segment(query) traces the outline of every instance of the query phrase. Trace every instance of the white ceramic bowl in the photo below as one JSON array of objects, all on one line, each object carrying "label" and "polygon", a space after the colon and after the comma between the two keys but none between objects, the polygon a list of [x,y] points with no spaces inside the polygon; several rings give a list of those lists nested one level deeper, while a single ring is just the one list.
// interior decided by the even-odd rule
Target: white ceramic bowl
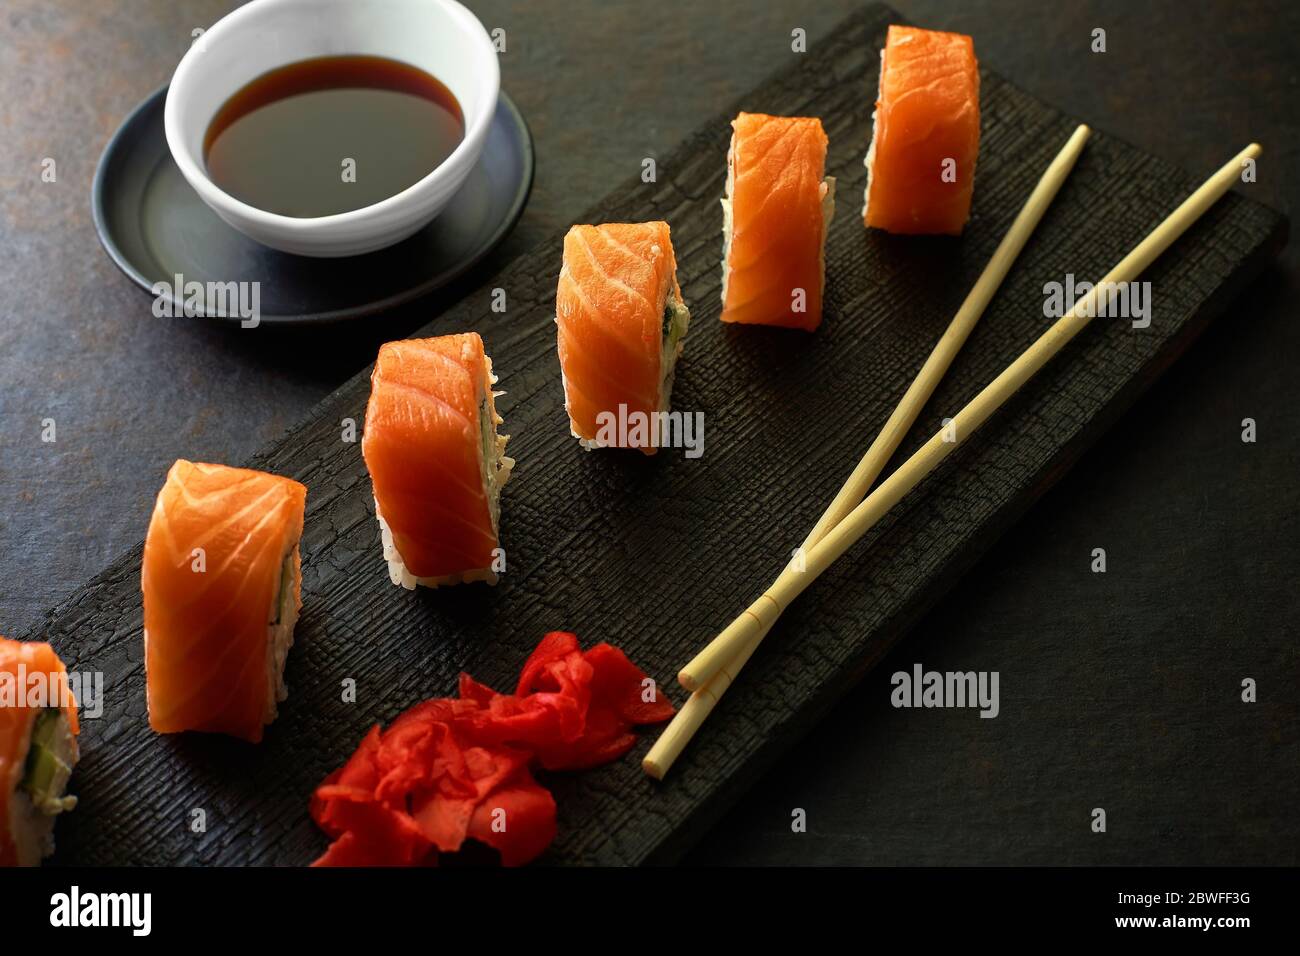
[{"label": "white ceramic bowl", "polygon": [[[180,62],[172,80],[165,105],[165,129],[170,151],[186,180],[226,223],[261,243],[286,252],[319,257],[338,257],[370,252],[398,242],[422,228],[445,207],[478,160],[498,102],[499,66],[493,43],[477,17],[454,0],[254,0],[219,21],[196,41]],[[465,120],[465,139],[439,167],[406,190],[373,205],[340,214],[314,218],[296,218],[267,212],[242,202],[217,187],[208,176],[202,154],[204,136],[212,118],[229,97],[266,71],[305,59],[332,55],[373,55],[398,60],[423,69],[444,83],[459,101]]]}]

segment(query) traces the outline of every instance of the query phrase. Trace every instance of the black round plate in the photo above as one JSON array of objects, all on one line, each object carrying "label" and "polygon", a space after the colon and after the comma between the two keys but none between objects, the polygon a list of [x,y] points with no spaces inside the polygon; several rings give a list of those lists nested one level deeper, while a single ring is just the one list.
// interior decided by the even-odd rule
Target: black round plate
[{"label": "black round plate", "polygon": [[161,281],[171,287],[179,274],[188,282],[259,281],[261,322],[285,324],[327,322],[370,315],[402,304],[443,286],[471,267],[504,238],[524,210],[533,180],[534,156],[530,131],[514,103],[502,92],[481,158],[451,202],[429,226],[397,245],[364,256],[330,259],[303,257],[272,250],[236,231],[211,211],[184,179],[167,148],[163,123],[166,85],[140,104],[112,137],[100,159],[93,185],[92,204],[96,229],[107,252],[126,275],[148,291]]}]

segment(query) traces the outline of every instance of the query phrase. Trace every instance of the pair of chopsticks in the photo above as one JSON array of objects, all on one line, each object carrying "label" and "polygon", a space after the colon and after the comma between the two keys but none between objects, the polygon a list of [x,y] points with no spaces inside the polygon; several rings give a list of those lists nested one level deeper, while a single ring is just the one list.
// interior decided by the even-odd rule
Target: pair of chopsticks
[{"label": "pair of chopsticks", "polygon": [[1208,179],[1062,317],[869,495],[865,495],[915,420],[1076,162],[1090,131],[1081,124],[1049,166],[949,326],[888,421],[791,562],[764,593],[680,672],[678,681],[692,694],[643,760],[643,770],[653,778],[662,779],[786,607],[1064,347],[1096,314],[1097,298],[1113,283],[1130,283],[1228,191],[1240,175],[1244,163],[1260,155],[1259,144],[1249,145]]}]

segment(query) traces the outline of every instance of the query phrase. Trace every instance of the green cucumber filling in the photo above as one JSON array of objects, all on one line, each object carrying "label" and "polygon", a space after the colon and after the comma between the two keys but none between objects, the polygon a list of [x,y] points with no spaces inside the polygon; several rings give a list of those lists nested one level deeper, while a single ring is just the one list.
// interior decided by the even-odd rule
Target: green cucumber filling
[{"label": "green cucumber filling", "polygon": [[61,714],[58,708],[50,707],[43,710],[33,725],[31,742],[20,787],[28,793],[34,806],[44,814],[53,815],[71,809],[77,803],[75,798],[61,796],[73,769],[58,756],[58,740],[61,729]]},{"label": "green cucumber filling", "polygon": [[661,357],[661,376],[659,399],[662,411],[668,411],[676,363],[681,341],[687,333],[690,319],[689,311],[683,302],[670,291],[669,296],[666,300],[663,317],[663,345]]},{"label": "green cucumber filling", "polygon": [[665,362],[671,361],[675,354],[676,348],[681,339],[686,335],[689,321],[689,311],[683,303],[675,302],[670,298],[665,304],[663,319],[663,331],[664,341],[663,352]]},{"label": "green cucumber filling", "polygon": [[489,405],[486,394],[479,404],[479,420],[484,480],[488,498],[490,518],[494,532],[499,528],[499,492],[497,487],[499,456],[495,412]]}]

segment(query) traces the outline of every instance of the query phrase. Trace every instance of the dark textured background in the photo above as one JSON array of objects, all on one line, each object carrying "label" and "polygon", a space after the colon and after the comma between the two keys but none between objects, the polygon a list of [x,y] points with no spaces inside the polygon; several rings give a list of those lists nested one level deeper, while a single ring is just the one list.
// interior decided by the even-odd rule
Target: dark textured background
[{"label": "dark textured background", "polygon": [[[803,745],[744,800],[692,857],[695,862],[1013,862],[1224,863],[1297,861],[1295,728],[1297,515],[1296,256],[1294,246],[1209,334]],[[140,538],[161,473],[176,455],[238,462],[277,435],[372,355],[375,344],[427,321],[450,297],[332,335],[251,337],[199,322],[160,323],[99,250],[88,220],[88,187],[99,150],[121,115],[168,76],[195,26],[211,23],[230,4],[18,2],[0,12],[0,589],[0,629],[22,634],[54,603]],[[459,291],[474,289],[506,260],[568,223],[595,199],[786,60],[790,26],[804,26],[814,40],[854,5],[828,1],[809,11],[797,4],[667,5],[649,21],[643,3],[576,5],[570,18],[551,5],[474,4],[485,24],[509,31],[503,81],[533,125],[539,152],[537,189],[517,233]],[[1252,137],[1267,147],[1255,196],[1282,208],[1294,205],[1296,156],[1297,16],[1291,5],[1100,5],[1062,9],[899,2],[912,22],[973,33],[982,62],[1072,113],[1200,174]],[[1002,717],[983,722],[969,712],[895,711],[887,705],[889,672],[918,660],[931,668],[1002,671]],[[1110,800],[1131,808],[1104,839],[1052,840],[1062,814],[1081,814]],[[1259,679],[1263,699],[1284,712],[1267,737],[1234,697],[1240,675]],[[1090,29],[1105,26],[1111,51],[1100,57],[1086,52]],[[1089,551],[1107,547],[1110,573],[1089,574]],[[790,808],[807,808],[810,833],[789,833]],[[39,182],[42,156],[59,161],[59,184]],[[41,418],[59,421],[59,443],[38,442]],[[1260,442],[1240,443],[1240,420],[1258,419]]]}]

